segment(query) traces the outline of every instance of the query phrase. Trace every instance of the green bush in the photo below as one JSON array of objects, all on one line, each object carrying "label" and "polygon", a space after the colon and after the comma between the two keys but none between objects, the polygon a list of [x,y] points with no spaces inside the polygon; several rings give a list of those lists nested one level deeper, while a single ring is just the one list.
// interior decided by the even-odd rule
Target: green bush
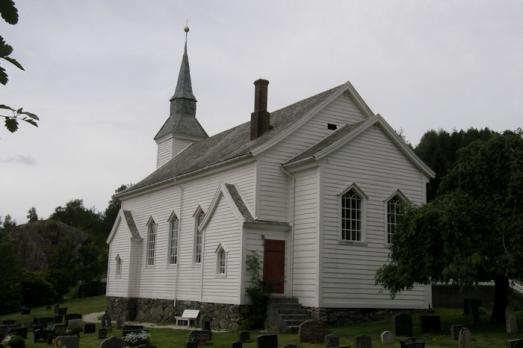
[{"label": "green bush", "polygon": [[266,290],[263,282],[261,278],[261,262],[256,252],[252,251],[247,257],[246,263],[249,276],[249,285],[245,290],[251,301],[250,312],[247,319],[241,322],[240,325],[242,329],[259,329],[264,327],[267,314],[267,304],[269,298],[265,291]]},{"label": "green bush", "polygon": [[46,279],[45,275],[40,272],[25,272],[21,281],[22,297],[23,304],[26,306],[37,306],[49,304],[54,302],[57,300],[58,296],[52,284]]}]

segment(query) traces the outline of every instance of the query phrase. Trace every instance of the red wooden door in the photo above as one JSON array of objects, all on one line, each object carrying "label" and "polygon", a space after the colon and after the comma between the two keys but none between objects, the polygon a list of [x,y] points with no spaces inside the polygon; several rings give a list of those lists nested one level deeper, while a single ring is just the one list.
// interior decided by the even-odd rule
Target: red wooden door
[{"label": "red wooden door", "polygon": [[263,277],[267,292],[282,294],[284,293],[284,275],[285,253],[285,241],[277,240],[266,240],[264,242],[264,254]]}]

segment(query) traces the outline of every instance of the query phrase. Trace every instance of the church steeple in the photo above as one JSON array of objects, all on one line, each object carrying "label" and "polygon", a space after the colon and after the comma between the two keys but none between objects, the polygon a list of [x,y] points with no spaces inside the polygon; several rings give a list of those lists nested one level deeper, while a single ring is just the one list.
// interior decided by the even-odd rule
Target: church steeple
[{"label": "church steeple", "polygon": [[[208,138],[207,134],[196,118],[196,99],[193,93],[187,48],[187,35],[190,29],[186,26],[184,30],[186,35],[183,55],[175,91],[173,96],[170,99],[170,110],[169,117],[154,138],[158,145],[158,166],[162,165],[175,156],[192,143]],[[172,149],[168,151],[165,149]]]}]

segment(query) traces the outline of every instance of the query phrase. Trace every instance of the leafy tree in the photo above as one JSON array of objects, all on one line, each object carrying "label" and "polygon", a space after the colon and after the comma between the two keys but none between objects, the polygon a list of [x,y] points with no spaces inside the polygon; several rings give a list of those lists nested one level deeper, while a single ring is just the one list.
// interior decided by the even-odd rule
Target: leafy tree
[{"label": "leafy tree", "polygon": [[120,199],[116,197],[117,194],[122,192],[129,188],[132,185],[126,185],[122,184],[121,186],[116,189],[109,202],[107,207],[104,212],[103,217],[103,231],[108,235],[116,219],[118,212],[120,211],[121,205]]},{"label": "leafy tree", "polygon": [[81,229],[94,236],[101,233],[99,232],[100,228],[101,220],[100,214],[93,209],[85,208],[81,199],[75,199],[66,203],[65,207],[59,206],[55,210],[50,217],[51,219],[60,221],[74,227]]},{"label": "leafy tree", "polygon": [[503,322],[508,295],[509,279],[522,279],[523,242],[523,134],[519,131],[495,135],[484,141],[476,141],[459,151],[456,163],[442,181],[438,196],[431,202],[419,208],[407,207],[397,231],[393,236],[393,243],[391,247],[391,262],[377,271],[376,280],[395,295],[399,291],[411,288],[415,283],[428,284],[435,282],[451,283],[463,286],[472,286],[482,281],[495,281],[495,295],[492,316],[492,322]]},{"label": "leafy tree", "polygon": [[17,258],[16,258],[14,245],[9,235],[3,233],[0,236],[0,265],[4,265],[0,269],[0,278],[2,281],[2,286],[0,286],[0,314],[3,314],[15,311],[19,309],[21,301],[20,282],[20,267]]},{"label": "leafy tree", "polygon": [[[18,129],[19,121],[24,121],[34,126],[38,126],[37,121],[39,120],[38,116],[30,112],[25,111],[21,108],[16,109],[0,103],[0,110],[5,112],[6,111],[11,113],[10,115],[0,114],[0,117],[4,119],[4,124],[7,130],[14,132]],[[18,21],[18,13],[15,4],[12,0],[0,0],[0,15],[8,24],[15,25]],[[14,58],[11,55],[14,49],[8,44],[6,42],[2,36],[0,36],[0,59],[8,62],[18,68],[24,70],[23,66]],[[5,68],[0,65],[0,83],[6,85],[8,81],[8,76]]]},{"label": "leafy tree", "polygon": [[27,217],[29,223],[33,222],[38,221],[38,216],[35,207],[32,207],[28,210]]},{"label": "leafy tree", "polygon": [[432,179],[427,187],[427,200],[430,201],[436,197],[439,185],[441,180],[453,166],[457,159],[457,154],[458,150],[466,146],[476,140],[487,140],[496,133],[487,128],[481,129],[470,128],[466,131],[462,130],[449,133],[443,130],[431,130],[425,133],[418,144],[415,149],[416,154],[428,165],[436,172],[436,178]]},{"label": "leafy tree", "polygon": [[12,218],[8,213],[5,217],[3,225],[3,229],[6,231],[10,231],[13,230],[16,226],[16,221],[12,219]]}]

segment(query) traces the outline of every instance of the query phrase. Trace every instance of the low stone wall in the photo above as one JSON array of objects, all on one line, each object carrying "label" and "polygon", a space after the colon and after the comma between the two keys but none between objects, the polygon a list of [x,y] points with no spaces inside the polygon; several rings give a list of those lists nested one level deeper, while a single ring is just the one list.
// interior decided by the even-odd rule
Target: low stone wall
[{"label": "low stone wall", "polygon": [[[492,307],[494,295],[494,285],[480,285],[473,288],[465,289],[461,289],[460,287],[452,285],[432,285],[432,303],[434,308],[440,307],[463,308],[463,302],[464,298],[472,298],[480,300],[483,307],[489,308]],[[509,291],[509,299],[511,304],[517,309],[523,308],[523,296],[511,289]]]},{"label": "low stone wall", "polygon": [[236,330],[240,328],[240,323],[246,316],[248,312],[248,306],[243,306],[227,304],[209,303],[203,303],[195,301],[176,301],[176,306],[173,300],[138,298],[107,297],[107,311],[113,320],[133,321],[159,323],[175,323],[175,316],[181,316],[185,309],[196,309],[200,310],[200,322],[196,324],[201,326],[204,321],[208,320],[212,321],[212,329],[225,329]]},{"label": "low stone wall", "polygon": [[342,308],[320,308],[306,307],[306,309],[310,311],[312,319],[318,320],[332,326],[361,322],[384,320],[390,318],[395,314],[413,310],[400,310],[378,309],[364,309]]}]

